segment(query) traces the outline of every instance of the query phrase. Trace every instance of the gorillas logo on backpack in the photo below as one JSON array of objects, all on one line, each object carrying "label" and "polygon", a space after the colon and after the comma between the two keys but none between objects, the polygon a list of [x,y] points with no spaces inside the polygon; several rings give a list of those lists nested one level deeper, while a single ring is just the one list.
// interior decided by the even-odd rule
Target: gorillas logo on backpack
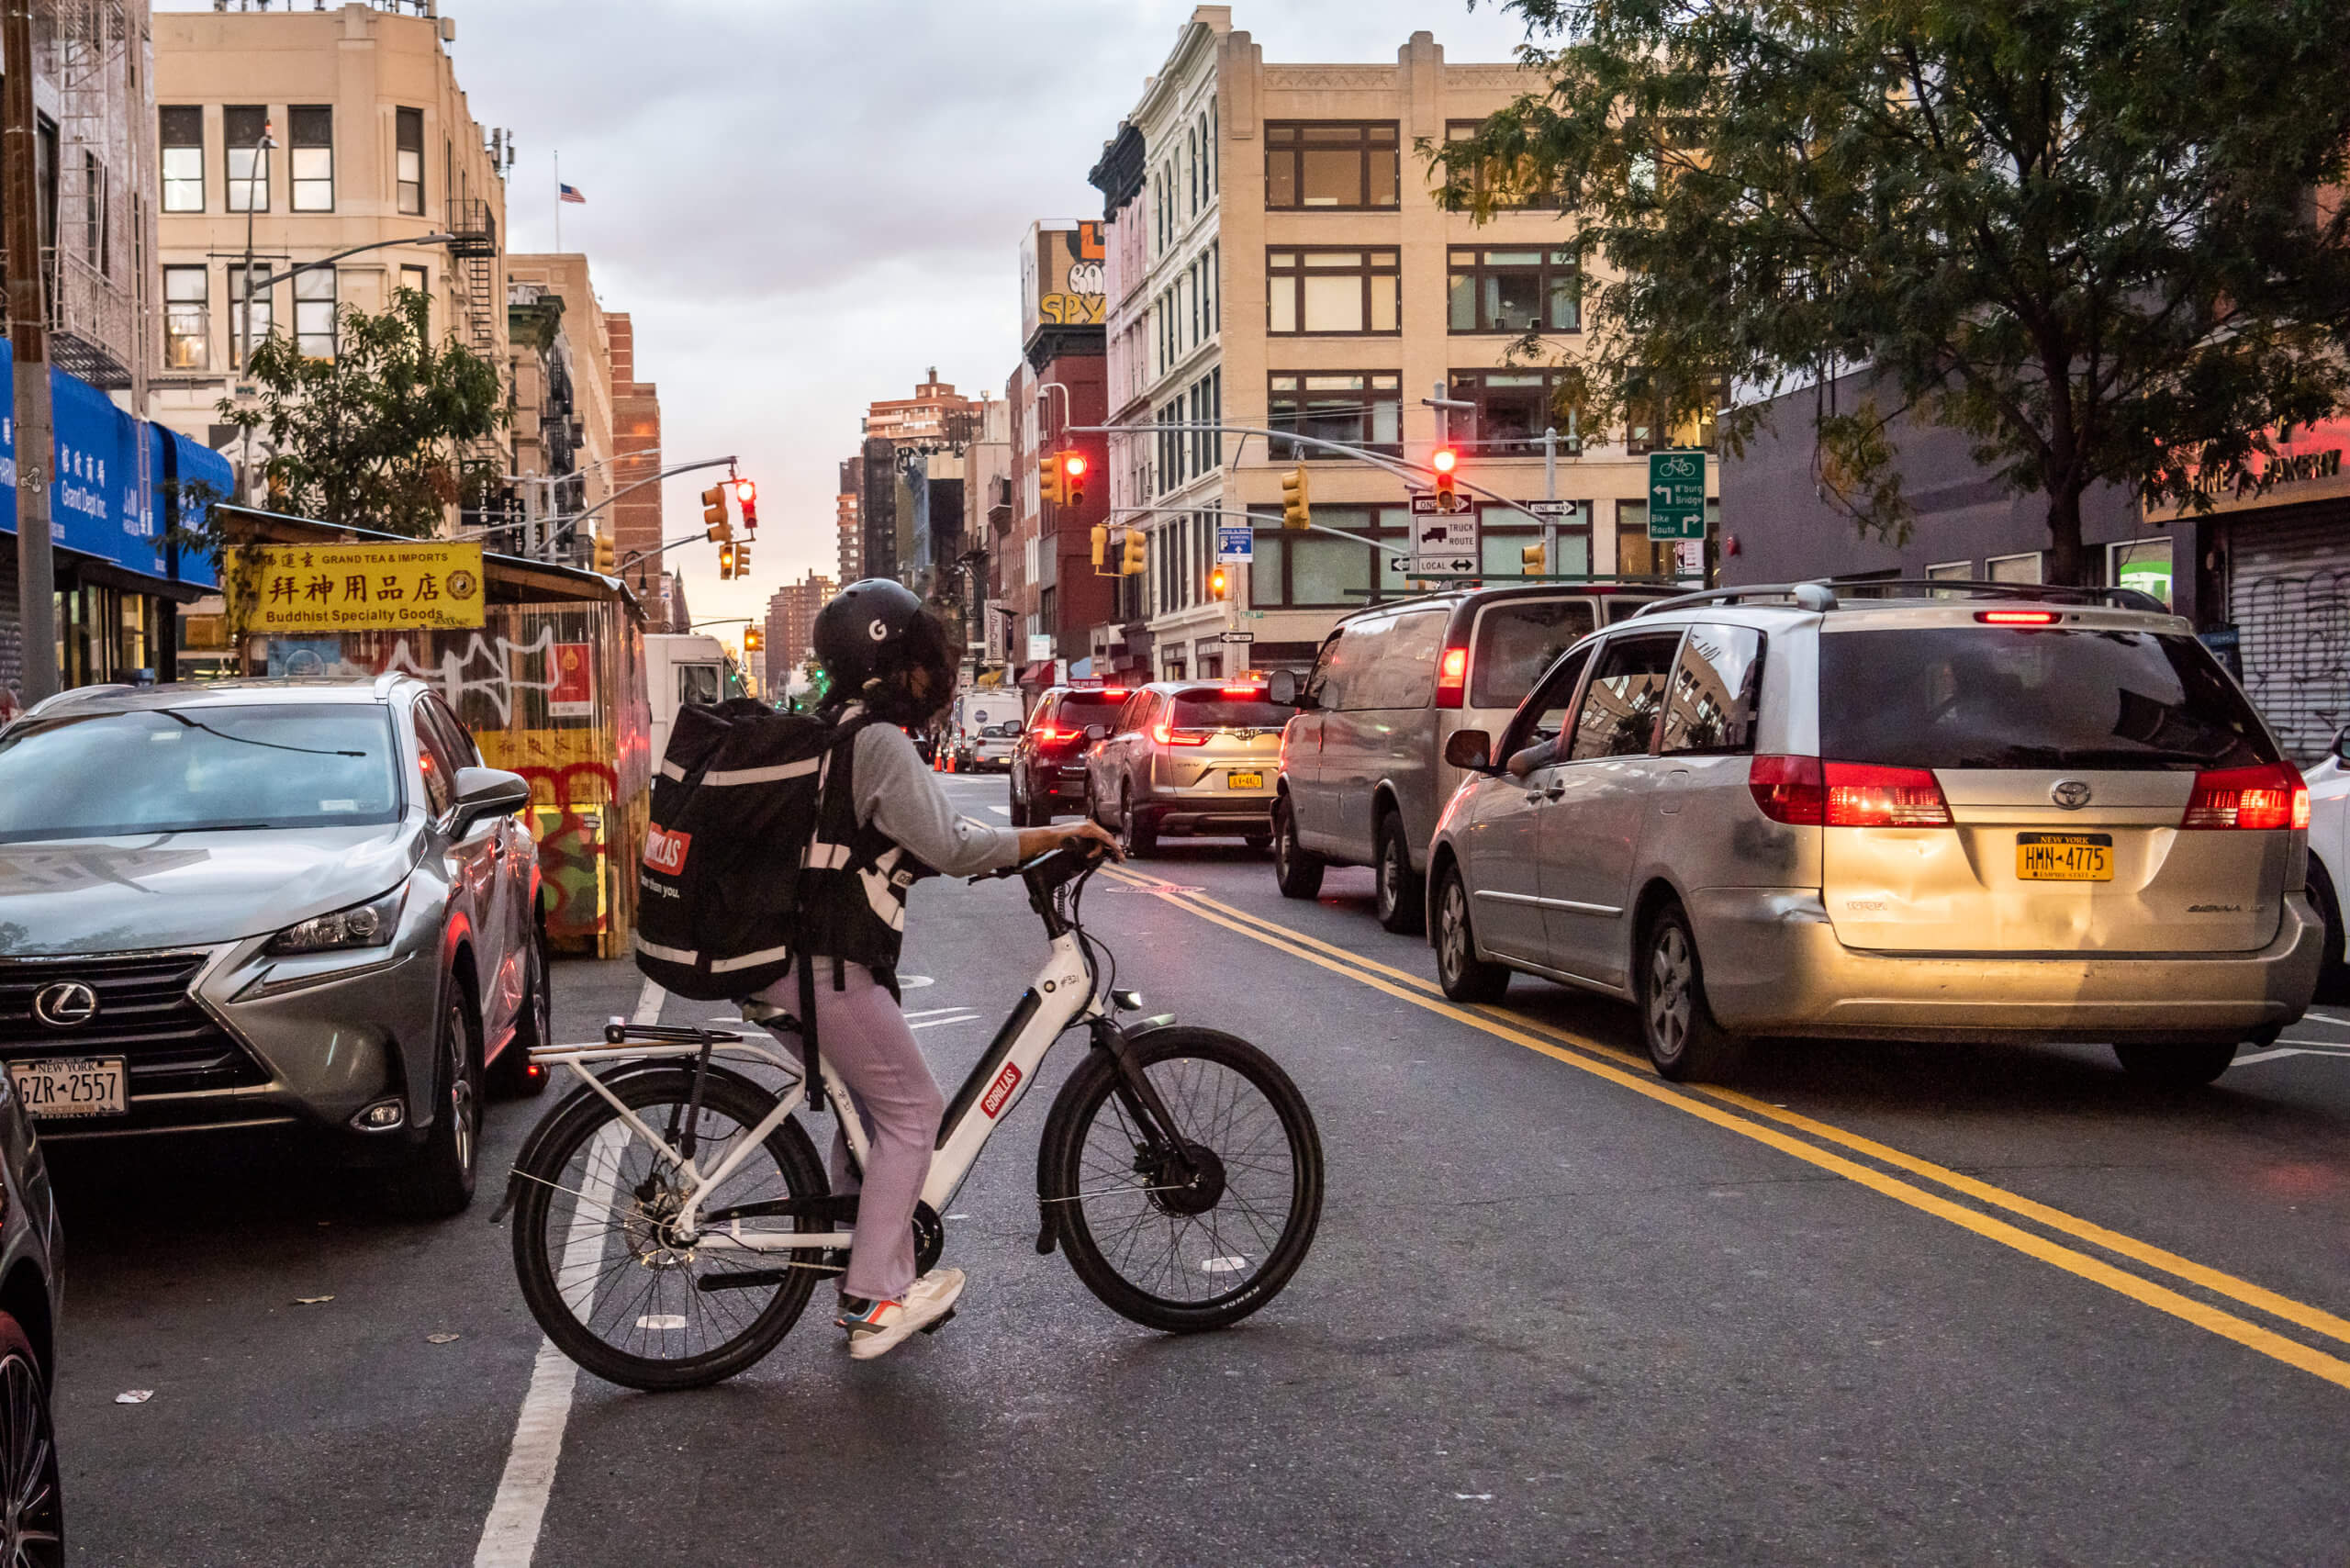
[{"label": "gorillas logo on backpack", "polygon": [[650,824],[643,861],[647,868],[672,876],[681,875],[691,841],[690,834],[666,831],[657,824]]}]

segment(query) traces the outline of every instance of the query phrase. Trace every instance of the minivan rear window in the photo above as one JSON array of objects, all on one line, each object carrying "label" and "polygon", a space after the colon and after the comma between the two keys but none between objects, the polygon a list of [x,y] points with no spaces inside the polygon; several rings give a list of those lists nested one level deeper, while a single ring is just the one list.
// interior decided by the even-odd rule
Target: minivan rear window
[{"label": "minivan rear window", "polygon": [[1970,626],[1830,632],[1819,637],[1819,752],[1826,758],[1919,768],[1975,769],[2064,767],[2124,770],[2186,770],[2248,766],[2278,760],[2278,754],[2245,700],[2201,644],[2191,636],[2121,630]]},{"label": "minivan rear window", "polygon": [[1516,708],[1561,653],[1596,629],[1593,602],[1584,599],[1505,599],[1486,606],[1478,620],[1472,656],[1469,703],[1473,708]]},{"label": "minivan rear window", "polygon": [[1264,700],[1225,696],[1212,692],[1176,694],[1170,724],[1177,729],[1259,728],[1283,728],[1294,709]]}]

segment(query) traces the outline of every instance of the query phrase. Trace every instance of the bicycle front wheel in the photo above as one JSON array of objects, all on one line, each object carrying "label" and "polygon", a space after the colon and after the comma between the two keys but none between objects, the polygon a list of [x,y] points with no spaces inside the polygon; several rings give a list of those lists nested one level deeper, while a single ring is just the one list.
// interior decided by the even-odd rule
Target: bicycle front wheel
[{"label": "bicycle front wheel", "polygon": [[1042,1150],[1045,1202],[1079,1278],[1111,1309],[1148,1327],[1179,1333],[1227,1327],[1259,1309],[1283,1288],[1304,1258],[1318,1223],[1323,1188],[1322,1150],[1310,1112],[1292,1081],[1270,1057],[1243,1040],[1203,1028],[1169,1027],[1149,1031],[1131,1043],[1135,1058],[1177,1126],[1168,1130],[1183,1147],[1179,1159],[1167,1139],[1144,1129],[1125,1098],[1114,1059],[1097,1050],[1072,1074],[1054,1109]]},{"label": "bicycle front wheel", "polygon": [[[701,1386],[730,1377],[762,1358],[792,1327],[811,1295],[818,1271],[814,1251],[761,1252],[733,1246],[723,1221],[693,1237],[672,1224],[686,1191],[675,1160],[636,1132],[600,1094],[584,1087],[560,1106],[515,1169],[521,1179],[512,1225],[516,1268],[526,1303],[549,1338],[579,1366],[613,1383],[652,1392]],[[773,1109],[773,1097],[737,1074],[713,1070],[703,1085],[698,1114],[691,1112],[696,1073],[683,1068],[626,1073],[610,1085],[617,1097],[656,1134],[694,1127],[696,1167],[713,1171]],[[699,1206],[703,1216],[754,1204],[824,1197],[829,1183],[799,1123],[787,1120],[767,1135]],[[744,1232],[829,1229],[829,1220],[813,1216],[744,1218]]]}]

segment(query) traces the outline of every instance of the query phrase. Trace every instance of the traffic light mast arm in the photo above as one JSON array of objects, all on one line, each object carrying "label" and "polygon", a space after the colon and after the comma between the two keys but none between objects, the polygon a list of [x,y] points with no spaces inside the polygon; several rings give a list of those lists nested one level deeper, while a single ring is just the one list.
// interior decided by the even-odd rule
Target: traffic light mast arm
[{"label": "traffic light mast arm", "polygon": [[[737,456],[731,455],[677,465],[622,487],[592,507],[565,519],[551,521],[550,539],[575,528],[621,498],[637,490],[674,476],[718,466],[735,467],[738,462]],[[675,545],[663,545],[664,551]]]},{"label": "traffic light mast arm", "polygon": [[[1414,481],[1435,479],[1438,471],[1428,465],[1413,464],[1358,446],[1261,427],[1186,422],[1148,422],[1112,426],[1069,427],[1069,433],[1124,433],[1200,432],[1259,436],[1353,458]],[[1531,502],[1512,498],[1460,476],[1456,469],[1452,476],[1455,487],[1534,516]]]},{"label": "traffic light mast arm", "polygon": [[[1108,517],[1108,527],[1132,526],[1122,520],[1158,514],[1205,515],[1248,520],[1259,526],[1281,524],[1279,514],[1212,508],[1175,506],[1123,509]],[[1304,531],[1315,532],[1395,553],[1408,553],[1408,549],[1397,552],[1398,543],[1407,544],[1408,541],[1382,541],[1310,522]]]}]

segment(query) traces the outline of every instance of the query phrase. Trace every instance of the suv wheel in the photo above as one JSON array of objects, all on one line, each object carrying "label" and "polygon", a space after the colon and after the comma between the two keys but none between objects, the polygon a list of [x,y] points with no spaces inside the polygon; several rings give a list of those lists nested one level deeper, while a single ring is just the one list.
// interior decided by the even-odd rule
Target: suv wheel
[{"label": "suv wheel", "polygon": [[1150,823],[1139,816],[1133,805],[1130,786],[1121,790],[1117,835],[1120,847],[1128,857],[1147,858],[1155,854],[1158,846],[1156,830]]},{"label": "suv wheel", "polygon": [[1511,974],[1506,968],[1477,958],[1466,888],[1457,866],[1446,865],[1438,889],[1434,940],[1440,984],[1448,999],[1466,1002],[1493,1002],[1504,997]]},{"label": "suv wheel", "polygon": [[1321,857],[1303,848],[1296,837],[1293,809],[1287,796],[1278,797],[1273,809],[1273,865],[1278,889],[1284,897],[1296,900],[1311,900],[1317,896],[1322,883],[1325,863]]},{"label": "suv wheel", "polygon": [[1676,1081],[1718,1078],[1729,1063],[1737,1043],[1715,1023],[1704,992],[1702,963],[1684,910],[1675,902],[1656,913],[1646,928],[1635,972],[1644,1042],[1653,1066],[1662,1078]]},{"label": "suv wheel", "polygon": [[1391,809],[1381,814],[1375,833],[1375,910],[1381,925],[1392,933],[1409,935],[1422,931],[1425,916],[1423,879],[1410,869],[1407,845],[1399,812]]},{"label": "suv wheel", "polygon": [[407,1169],[400,1173],[394,1191],[396,1204],[417,1217],[447,1217],[466,1209],[474,1194],[481,1114],[481,1074],[476,1030],[463,988],[451,979],[436,1049],[432,1126]]},{"label": "suv wheel", "polygon": [[1010,824],[1016,828],[1024,828],[1039,824],[1032,820],[1032,812],[1020,790],[1020,774],[1013,769],[1008,783],[1008,810]]},{"label": "suv wheel", "polygon": [[2224,1072],[2238,1052],[2237,1043],[2189,1045],[2117,1043],[2111,1047],[2123,1070],[2131,1077],[2158,1087],[2192,1088],[2210,1084]]}]

